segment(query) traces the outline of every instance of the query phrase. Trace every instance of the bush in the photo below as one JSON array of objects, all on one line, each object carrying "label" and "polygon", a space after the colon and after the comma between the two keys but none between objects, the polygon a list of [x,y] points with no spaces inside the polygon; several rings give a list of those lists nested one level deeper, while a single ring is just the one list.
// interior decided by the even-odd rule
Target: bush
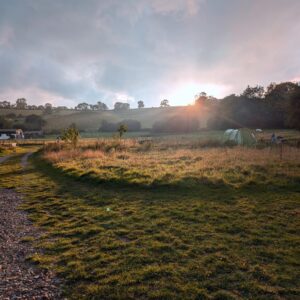
[{"label": "bush", "polygon": [[64,140],[66,142],[71,144],[74,149],[76,148],[78,143],[79,137],[79,132],[75,125],[71,125],[68,129],[64,130],[64,131],[62,135],[62,140]]}]

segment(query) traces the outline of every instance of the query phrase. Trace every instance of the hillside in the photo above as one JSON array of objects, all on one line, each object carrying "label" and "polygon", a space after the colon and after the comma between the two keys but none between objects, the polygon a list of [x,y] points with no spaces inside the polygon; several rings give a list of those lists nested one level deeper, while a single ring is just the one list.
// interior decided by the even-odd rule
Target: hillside
[{"label": "hillside", "polygon": [[47,123],[44,129],[46,133],[49,132],[63,129],[73,123],[81,130],[90,131],[97,131],[101,125],[102,121],[105,120],[111,122],[119,122],[126,119],[136,120],[140,122],[143,129],[152,128],[152,126],[155,122],[165,120],[172,117],[180,116],[197,117],[202,128],[206,126],[206,119],[208,118],[193,107],[170,107],[168,108],[155,108],[133,109],[125,111],[116,111],[112,110],[104,111],[84,111],[76,112],[72,111],[68,114],[57,113],[43,116]]},{"label": "hillside", "polygon": [[206,125],[207,116],[201,113],[193,107],[189,106],[185,106],[183,107],[155,108],[132,109],[125,111],[116,111],[112,110],[104,111],[84,111],[73,113],[67,116],[59,115],[56,114],[45,116],[47,123],[44,131],[49,132],[53,130],[59,130],[68,126],[72,123],[75,123],[80,130],[93,131],[97,131],[101,125],[102,121],[105,120],[111,122],[119,122],[128,119],[140,121],[143,129],[151,128],[155,122],[165,120],[172,117],[181,116],[195,117],[199,118],[200,127],[205,127]]},{"label": "hillside", "polygon": [[75,123],[80,130],[89,131],[97,131],[101,125],[102,121],[115,122],[120,122],[124,120],[136,120],[140,122],[142,129],[151,129],[154,123],[159,121],[163,121],[173,117],[197,118],[201,128],[206,127],[207,117],[208,119],[207,113],[198,109],[193,106],[178,106],[176,107],[159,108],[157,107],[153,108],[133,109],[122,111],[109,110],[105,111],[87,111],[65,110],[51,113],[53,114],[44,115],[42,110],[29,110],[7,109],[0,109],[0,116],[2,115],[15,114],[18,121],[22,123],[24,119],[23,117],[34,114],[42,116],[46,123],[44,130],[46,133],[50,133],[54,131],[59,131],[69,126],[70,124]]}]

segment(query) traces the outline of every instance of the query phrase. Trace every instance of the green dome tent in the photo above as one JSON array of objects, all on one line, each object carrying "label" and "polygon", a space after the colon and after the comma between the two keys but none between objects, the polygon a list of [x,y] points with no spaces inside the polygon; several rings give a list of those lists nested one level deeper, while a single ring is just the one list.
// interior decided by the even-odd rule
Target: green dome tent
[{"label": "green dome tent", "polygon": [[254,134],[250,129],[246,128],[242,128],[240,129],[227,129],[224,133],[224,142],[231,141],[232,141],[239,145],[251,146],[256,144],[256,138]]}]

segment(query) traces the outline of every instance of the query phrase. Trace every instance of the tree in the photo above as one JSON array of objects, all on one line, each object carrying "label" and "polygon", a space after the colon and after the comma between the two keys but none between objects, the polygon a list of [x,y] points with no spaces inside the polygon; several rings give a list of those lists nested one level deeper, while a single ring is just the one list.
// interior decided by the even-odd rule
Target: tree
[{"label": "tree", "polygon": [[140,100],[139,102],[138,100],[138,108],[141,109],[139,108],[144,108],[145,107],[144,102]]},{"label": "tree", "polygon": [[52,112],[52,104],[51,103],[47,103],[46,102],[45,107],[44,113],[47,114],[51,114]]},{"label": "tree", "polygon": [[168,107],[170,106],[169,101],[170,100],[165,99],[161,101],[160,106],[161,107],[163,108]]},{"label": "tree", "polygon": [[27,105],[27,100],[24,98],[20,98],[16,100],[16,108],[19,109],[26,109]]},{"label": "tree", "polygon": [[250,99],[257,98],[262,99],[264,95],[264,87],[258,85],[254,87],[250,87],[249,84],[242,94],[242,96],[243,96]]},{"label": "tree", "polygon": [[89,109],[94,110],[98,110],[98,105],[97,104],[95,105],[92,104],[88,106],[91,108]]},{"label": "tree", "polygon": [[79,103],[75,108],[75,109],[80,110],[88,110],[89,108],[89,104],[84,102],[83,103]]},{"label": "tree", "polygon": [[0,108],[10,108],[10,102],[6,101],[2,101],[1,103],[0,101]]},{"label": "tree", "polygon": [[97,106],[98,108],[96,109],[101,110],[107,110],[108,108],[108,106],[104,103],[100,101],[97,102]]},{"label": "tree", "polygon": [[120,125],[117,131],[118,131],[119,135],[120,140],[126,131],[127,133],[127,129],[128,130],[126,125],[124,124],[120,124]]},{"label": "tree", "polygon": [[129,103],[116,102],[114,105],[114,110],[118,111],[123,110],[128,110],[130,107]]},{"label": "tree", "polygon": [[291,127],[299,130],[300,128],[300,87],[298,87],[292,94],[288,102],[287,111],[287,125]]},{"label": "tree", "polygon": [[205,103],[206,100],[208,100],[207,94],[204,92],[202,92],[200,93],[196,95],[195,95],[194,99],[195,97],[195,105],[197,105]]},{"label": "tree", "polygon": [[299,87],[296,83],[290,82],[284,82],[279,84],[273,83],[272,83],[267,87],[267,91],[265,97],[266,101],[273,107],[278,110],[282,111],[286,109],[286,106],[288,102],[288,100],[291,96]]},{"label": "tree", "polygon": [[5,128],[11,128],[12,124],[12,121],[8,119],[3,116],[0,116],[0,128],[4,129]]},{"label": "tree", "polygon": [[75,124],[72,124],[69,128],[65,129],[62,134],[62,140],[64,140],[66,142],[71,144],[74,150],[76,148],[78,143],[79,137],[79,133],[78,129],[77,129]]}]

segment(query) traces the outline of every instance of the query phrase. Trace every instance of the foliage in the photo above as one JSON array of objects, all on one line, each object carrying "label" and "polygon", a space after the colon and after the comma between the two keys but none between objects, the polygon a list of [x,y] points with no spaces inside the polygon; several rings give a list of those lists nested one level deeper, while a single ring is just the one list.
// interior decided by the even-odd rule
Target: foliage
[{"label": "foliage", "polygon": [[114,110],[119,111],[126,110],[130,109],[130,104],[128,103],[116,102],[114,105]]},{"label": "foliage", "polygon": [[163,108],[168,107],[170,106],[169,101],[170,100],[165,99],[161,101],[160,106],[161,107]]},{"label": "foliage", "polygon": [[73,148],[76,148],[78,143],[79,137],[79,133],[78,129],[77,129],[75,124],[72,124],[70,127],[63,131],[62,136],[62,140],[64,140],[66,142],[71,144]]},{"label": "foliage", "polygon": [[0,128],[4,129],[11,128],[12,124],[12,122],[9,118],[2,116],[0,116]]},{"label": "foliage", "polygon": [[27,105],[27,100],[24,98],[20,98],[16,100],[16,105],[17,109],[25,109]]},{"label": "foliage", "polygon": [[126,133],[128,129],[126,125],[124,124],[120,124],[117,131],[118,131],[120,139],[121,138],[123,138],[121,137],[125,134],[123,133]]},{"label": "foliage", "polygon": [[138,100],[138,108],[144,108],[145,107],[144,102],[140,100],[139,102]]},{"label": "foliage", "polygon": [[254,87],[250,87],[249,84],[246,89],[243,91],[242,96],[243,96],[250,99],[259,98],[259,99],[263,98],[264,94],[264,87],[258,85]]},{"label": "foliage", "polygon": [[291,128],[295,128],[299,130],[300,130],[300,87],[298,87],[298,88],[294,90],[289,99],[289,102],[287,108],[288,113],[287,116],[287,123]]},{"label": "foliage", "polygon": [[51,114],[53,110],[52,104],[51,103],[47,103],[45,104],[44,113],[47,114]]},{"label": "foliage", "polygon": [[75,108],[75,109],[80,110],[88,110],[89,106],[89,104],[85,102],[81,103],[79,103]]},{"label": "foliage", "polygon": [[11,105],[9,101],[0,101],[0,108],[10,108]]}]

